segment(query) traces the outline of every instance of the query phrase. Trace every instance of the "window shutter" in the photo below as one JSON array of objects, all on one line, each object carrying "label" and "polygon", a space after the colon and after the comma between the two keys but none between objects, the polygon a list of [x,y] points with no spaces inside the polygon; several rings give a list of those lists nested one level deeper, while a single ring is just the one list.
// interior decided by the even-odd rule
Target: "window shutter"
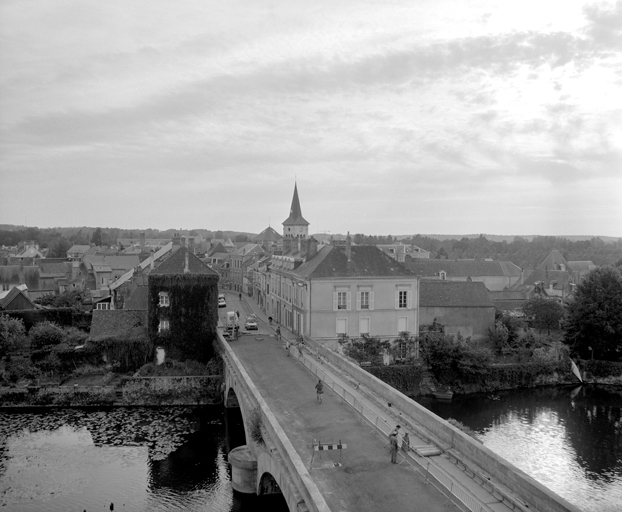
[{"label": "window shutter", "polygon": [[346,297],[346,308],[348,311],[351,310],[351,292],[347,292]]},{"label": "window shutter", "polygon": [[395,309],[399,309],[399,291],[395,291]]},{"label": "window shutter", "polygon": [[356,310],[360,310],[361,308],[361,292],[356,292]]},{"label": "window shutter", "polygon": [[374,292],[369,292],[369,309],[372,310],[374,309]]},{"label": "window shutter", "polygon": [[337,302],[338,298],[337,300],[338,295],[337,292],[334,292],[333,295],[333,310],[336,311],[337,311],[338,304]]},{"label": "window shutter", "polygon": [[408,291],[407,294],[407,305],[408,309],[412,309],[412,291]]}]

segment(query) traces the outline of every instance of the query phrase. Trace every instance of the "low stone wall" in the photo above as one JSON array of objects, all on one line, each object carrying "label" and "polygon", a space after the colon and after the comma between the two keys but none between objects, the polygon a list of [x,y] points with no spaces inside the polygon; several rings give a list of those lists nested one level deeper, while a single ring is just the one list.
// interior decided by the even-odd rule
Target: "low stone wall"
[{"label": "low stone wall", "polygon": [[222,403],[222,391],[223,379],[221,375],[209,376],[133,377],[125,379],[122,388],[122,396],[118,397],[119,402],[126,405],[209,405]]},{"label": "low stone wall", "polygon": [[481,472],[490,476],[513,493],[525,500],[536,510],[540,512],[580,512],[578,508],[568,502],[537,481],[460,430],[411,399],[340,355],[311,339],[305,338],[305,342],[314,350],[318,350],[320,355],[345,374],[352,380],[365,386],[381,399],[391,404],[393,409],[410,418],[426,431],[427,435],[444,449],[451,449],[471,465],[481,469]]},{"label": "low stone wall", "polygon": [[45,406],[49,407],[112,406],[115,401],[115,388],[111,386],[34,386],[26,388],[0,388],[0,407],[38,407]]},{"label": "low stone wall", "polygon": [[38,406],[59,407],[108,406],[150,406],[173,405],[209,405],[222,403],[222,375],[214,376],[134,377],[125,379],[120,386],[33,386],[26,388],[0,388],[0,407],[34,407]]}]

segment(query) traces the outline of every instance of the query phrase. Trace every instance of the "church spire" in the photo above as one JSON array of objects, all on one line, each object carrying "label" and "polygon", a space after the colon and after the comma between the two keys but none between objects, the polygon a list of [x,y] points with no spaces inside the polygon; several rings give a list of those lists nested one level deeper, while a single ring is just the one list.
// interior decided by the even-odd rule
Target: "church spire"
[{"label": "church spire", "polygon": [[289,217],[282,223],[284,227],[284,237],[307,237],[309,223],[302,216],[300,203],[297,188],[297,184],[295,184],[294,192],[291,205]]}]

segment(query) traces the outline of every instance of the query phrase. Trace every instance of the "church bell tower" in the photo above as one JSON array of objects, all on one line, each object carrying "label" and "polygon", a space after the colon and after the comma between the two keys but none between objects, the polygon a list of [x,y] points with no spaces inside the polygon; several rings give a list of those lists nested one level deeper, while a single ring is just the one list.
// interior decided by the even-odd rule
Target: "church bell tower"
[{"label": "church bell tower", "polygon": [[295,184],[294,192],[289,216],[283,223],[283,237],[292,239],[293,238],[308,238],[308,229],[309,223],[302,216],[299,198],[297,188],[297,184]]}]

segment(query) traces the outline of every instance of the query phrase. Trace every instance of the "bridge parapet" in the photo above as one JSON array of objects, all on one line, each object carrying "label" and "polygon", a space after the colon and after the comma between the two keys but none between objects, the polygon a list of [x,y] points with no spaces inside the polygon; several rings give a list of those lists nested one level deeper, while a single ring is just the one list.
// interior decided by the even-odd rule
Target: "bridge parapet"
[{"label": "bridge parapet", "polygon": [[[263,474],[268,473],[277,481],[291,511],[302,512],[330,512],[329,508],[295,449],[257,389],[242,364],[219,332],[218,337],[220,352],[226,367],[225,397],[230,387],[234,389],[242,410],[247,436],[247,444],[253,452],[257,460],[257,488],[260,492]],[[261,413],[264,446],[251,440],[248,422],[249,414],[252,409],[258,409]]]},{"label": "bridge parapet", "polygon": [[[519,511],[523,501],[529,503],[533,509],[543,512],[580,512],[578,508],[568,502],[537,481],[460,430],[360,367],[324,345],[310,338],[305,337],[305,343],[318,359],[330,363],[331,371],[340,372],[343,380],[372,394],[378,403],[390,404],[390,409],[385,409],[400,417],[400,422],[407,418],[412,420],[411,426],[418,432],[419,436],[437,445],[453,459],[463,463],[476,471],[480,477],[494,486],[493,482],[498,482],[497,493],[502,495],[506,490],[515,497],[519,497],[512,506]],[[381,431],[387,434],[387,424],[384,418],[368,417],[363,407],[358,407],[354,396],[350,402],[345,389],[343,398],[355,408]]]}]

